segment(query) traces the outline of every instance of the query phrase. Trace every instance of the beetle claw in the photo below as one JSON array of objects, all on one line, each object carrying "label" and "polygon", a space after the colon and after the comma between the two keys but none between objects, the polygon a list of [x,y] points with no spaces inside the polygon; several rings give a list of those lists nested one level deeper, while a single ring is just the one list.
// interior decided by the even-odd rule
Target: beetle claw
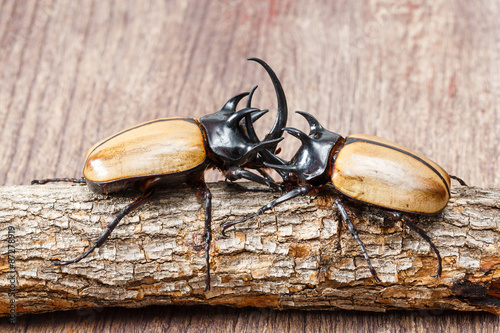
[{"label": "beetle claw", "polygon": [[227,238],[231,237],[226,233],[227,227],[228,229],[231,225],[230,222],[224,222],[220,224],[221,228],[222,228],[221,233],[222,237],[227,239]]}]

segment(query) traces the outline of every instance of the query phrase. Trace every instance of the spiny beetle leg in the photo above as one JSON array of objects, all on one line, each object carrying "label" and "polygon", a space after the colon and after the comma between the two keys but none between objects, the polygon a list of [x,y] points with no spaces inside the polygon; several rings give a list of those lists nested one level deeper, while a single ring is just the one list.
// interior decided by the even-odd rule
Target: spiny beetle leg
[{"label": "spiny beetle leg", "polygon": [[438,264],[437,275],[431,275],[431,277],[437,278],[441,276],[442,272],[442,259],[439,252],[437,248],[434,244],[431,239],[424,230],[419,227],[418,225],[411,221],[400,213],[398,212],[388,212],[397,219],[414,231],[416,231],[421,237],[427,241],[432,249],[436,255],[438,260]]},{"label": "spiny beetle leg", "polygon": [[125,207],[117,214],[113,218],[99,238],[95,240],[94,245],[89,248],[85,253],[78,257],[72,260],[64,261],[50,261],[57,266],[61,266],[70,264],[78,262],[86,257],[95,250],[95,248],[102,246],[109,237],[112,232],[124,216],[133,210],[139,207],[145,203],[148,199],[152,193],[152,191],[150,191],[138,197],[133,201]]},{"label": "spiny beetle leg", "polygon": [[86,183],[86,179],[83,177],[81,178],[50,178],[46,179],[34,180],[31,181],[31,185],[38,184],[45,184],[51,182],[64,182],[81,183],[85,184]]},{"label": "spiny beetle leg", "polygon": [[236,189],[241,191],[260,192],[275,192],[276,190],[271,188],[265,187],[267,188],[259,187],[249,187],[241,185],[238,183],[231,181],[226,178],[225,181],[227,185],[232,187]]},{"label": "spiny beetle leg", "polygon": [[274,182],[273,178],[263,169],[259,168],[257,169],[256,169],[264,178],[271,182]]},{"label": "spiny beetle leg", "polygon": [[[236,189],[241,191],[260,192],[276,192],[276,189],[271,187],[261,188],[263,187],[249,187],[241,185],[230,180],[226,177],[225,180],[226,184]],[[274,180],[272,178],[265,170],[259,168],[257,169],[256,169],[261,175],[271,183],[274,183]],[[282,194],[283,190],[281,186],[279,187]]]},{"label": "spiny beetle leg", "polygon": [[297,187],[273,201],[262,207],[255,213],[248,216],[238,221],[233,222],[221,223],[222,231],[222,237],[228,237],[226,233],[226,229],[237,224],[242,223],[256,216],[263,214],[267,210],[272,209],[276,205],[296,197],[300,195],[304,195],[313,189],[313,185],[306,185]]},{"label": "spiny beetle leg", "polygon": [[210,191],[204,180],[201,179],[192,185],[196,192],[197,196],[201,197],[205,202],[205,227],[204,234],[206,245],[205,244],[206,256],[205,255],[206,263],[206,284],[205,291],[210,290],[210,285],[211,281],[210,276],[210,245],[212,238],[211,220],[212,204],[212,196]]},{"label": "spiny beetle leg", "polygon": [[[255,182],[261,184],[265,185],[272,189],[276,190],[283,191],[282,187],[274,182],[268,175],[263,177],[255,174],[249,171],[239,167],[233,166],[228,169],[225,173],[226,179],[232,182],[241,179],[247,179]],[[244,189],[247,187],[241,186],[239,187]],[[248,190],[251,191],[249,187]],[[267,190],[262,190],[265,191]]]},{"label": "spiny beetle leg", "polygon": [[376,282],[381,282],[375,270],[372,265],[369,257],[363,243],[358,236],[357,231],[348,214],[341,200],[337,198],[334,201],[341,215],[343,220],[347,226],[352,236],[358,243],[366,260],[370,271],[373,277]]},{"label": "spiny beetle leg", "polygon": [[468,186],[462,179],[456,176],[450,175],[449,176],[450,178],[455,180],[459,182],[460,184],[460,185],[464,186]]}]

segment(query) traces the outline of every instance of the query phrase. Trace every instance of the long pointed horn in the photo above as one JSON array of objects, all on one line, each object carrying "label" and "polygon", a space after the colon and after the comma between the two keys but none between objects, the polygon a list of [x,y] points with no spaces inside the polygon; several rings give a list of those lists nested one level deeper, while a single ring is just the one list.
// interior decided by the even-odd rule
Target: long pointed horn
[{"label": "long pointed horn", "polygon": [[[265,137],[264,141],[271,139],[275,139],[281,137],[283,133],[283,129],[286,125],[288,114],[287,104],[286,97],[281,84],[274,71],[270,67],[269,65],[262,60],[258,58],[248,58],[248,60],[255,61],[262,65],[267,72],[271,79],[273,83],[276,92],[277,98],[278,107],[277,112],[277,117],[275,122],[269,134]],[[274,151],[276,147],[272,150]]]}]

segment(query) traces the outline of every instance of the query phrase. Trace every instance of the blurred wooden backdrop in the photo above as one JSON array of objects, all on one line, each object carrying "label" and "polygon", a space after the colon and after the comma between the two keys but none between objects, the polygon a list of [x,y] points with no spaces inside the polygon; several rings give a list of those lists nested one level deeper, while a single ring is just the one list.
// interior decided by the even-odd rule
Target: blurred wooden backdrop
[{"label": "blurred wooden backdrop", "polygon": [[[176,115],[197,117],[217,111],[230,96],[260,84],[253,105],[274,110],[276,104],[269,78],[257,64],[244,60],[250,56],[260,57],[272,66],[282,81],[291,111],[302,110],[313,113],[329,129],[341,134],[364,133],[380,135],[418,151],[438,162],[447,170],[478,186],[500,188],[500,2],[486,0],[460,1],[290,1],[124,1],[25,1],[2,0],[0,6],[0,185],[28,184],[31,179],[54,176],[80,177],[84,152],[95,142],[126,127],[151,119]],[[439,311],[381,314],[341,312],[311,312],[169,306],[140,309],[97,309],[21,317],[14,329],[20,331],[40,329],[61,330],[81,327],[88,331],[161,329],[181,332],[332,331],[395,331],[498,332],[500,321],[496,316],[479,313],[443,313]],[[282,144],[284,157],[290,157],[299,143],[288,135]],[[305,130],[305,121],[291,112],[288,124]],[[274,113],[257,124],[261,136],[269,129]],[[209,182],[221,179],[215,171],[207,176]]]}]

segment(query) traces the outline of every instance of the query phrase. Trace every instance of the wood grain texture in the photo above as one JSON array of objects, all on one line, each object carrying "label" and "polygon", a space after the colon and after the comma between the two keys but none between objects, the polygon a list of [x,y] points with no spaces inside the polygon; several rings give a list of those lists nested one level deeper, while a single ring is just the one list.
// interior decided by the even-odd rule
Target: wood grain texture
[{"label": "wood grain texture", "polygon": [[[345,309],[366,311],[409,310],[440,310],[487,311],[500,315],[500,233],[498,227],[500,219],[500,190],[469,187],[454,188],[452,197],[445,211],[434,217],[422,217],[419,224],[426,229],[440,250],[444,264],[443,276],[438,279],[431,276],[436,273],[437,261],[424,239],[397,224],[383,212],[372,207],[350,205],[351,215],[382,282],[374,283],[357,243],[340,220],[328,190],[286,202],[270,212],[232,229],[228,238],[221,237],[219,224],[241,219],[273,199],[273,194],[248,193],[227,189],[223,182],[210,184],[213,195],[213,240],[211,250],[212,282],[210,291],[205,293],[204,224],[203,209],[191,189],[178,188],[159,194],[148,204],[125,218],[115,231],[111,239],[97,251],[77,264],[61,267],[52,266],[50,259],[67,260],[80,255],[96,240],[112,216],[130,201],[132,197],[95,195],[84,186],[65,185],[0,187],[0,206],[2,210],[0,233],[13,235],[15,249],[14,260],[9,263],[7,256],[1,257],[0,272],[9,273],[12,262],[17,277],[16,306],[20,314],[106,306],[138,307],[169,304],[188,305],[192,304],[269,307],[274,309],[331,310]],[[9,279],[0,282],[0,316],[9,314]]]},{"label": "wood grain texture", "polygon": [[[325,127],[341,134],[360,133],[379,135],[423,154],[476,187],[500,187],[500,95],[500,4],[494,1],[476,0],[465,3],[446,1],[289,1],[165,1],[133,2],[2,0],[0,5],[0,181],[2,185],[28,184],[31,179],[56,176],[80,177],[85,150],[100,140],[127,127],[156,118],[172,116],[198,117],[218,110],[229,97],[259,84],[254,106],[275,109],[275,100],[269,80],[261,68],[243,59],[250,56],[262,57],[273,67],[283,84],[291,111],[298,109],[313,113]],[[498,330],[499,318],[479,314],[426,316],[413,313],[399,313],[386,316],[359,313],[303,312],[274,312],[268,316],[254,310],[179,308],[155,308],[152,312],[111,310],[95,311],[94,318],[63,314],[28,317],[15,329],[26,330],[82,327],[101,332],[111,329],[112,324],[131,329],[136,326],[183,331],[248,331],[263,330],[328,331],[390,330],[466,332],[494,332]],[[282,144],[284,157],[291,157],[298,146],[298,141],[287,136]],[[272,121],[261,120],[257,129],[261,136],[270,129]],[[289,125],[305,130],[302,118],[291,115]],[[218,173],[211,173],[207,180],[220,179]]]}]

